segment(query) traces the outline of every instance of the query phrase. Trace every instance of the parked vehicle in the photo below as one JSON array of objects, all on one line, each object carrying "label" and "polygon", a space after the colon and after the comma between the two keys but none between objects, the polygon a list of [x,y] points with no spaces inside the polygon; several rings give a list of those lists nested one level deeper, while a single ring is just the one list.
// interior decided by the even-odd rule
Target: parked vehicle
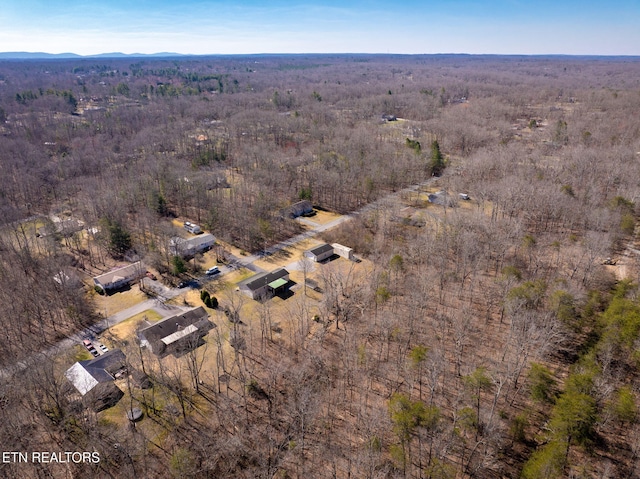
[{"label": "parked vehicle", "polygon": [[184,228],[188,231],[193,234],[198,234],[202,233],[202,229],[196,224],[186,221],[188,222],[184,222]]},{"label": "parked vehicle", "polygon": [[82,343],[89,353],[93,355],[95,357],[99,355],[100,354],[96,349],[91,340],[87,339],[84,339]]},{"label": "parked vehicle", "polygon": [[206,271],[206,275],[210,276],[213,275],[220,273],[218,266],[213,266]]},{"label": "parked vehicle", "polygon": [[152,280],[157,280],[157,277],[152,273],[148,271],[145,274],[146,277]]}]

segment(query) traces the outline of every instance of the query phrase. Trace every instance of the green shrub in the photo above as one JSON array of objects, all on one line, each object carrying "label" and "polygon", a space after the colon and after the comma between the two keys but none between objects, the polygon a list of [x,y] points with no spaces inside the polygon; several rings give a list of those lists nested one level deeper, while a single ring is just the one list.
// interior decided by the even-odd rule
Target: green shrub
[{"label": "green shrub", "polygon": [[633,392],[630,386],[626,385],[618,389],[612,401],[608,406],[608,408],[615,418],[622,423],[631,423],[636,420],[637,412],[637,408]]},{"label": "green shrub", "polygon": [[543,402],[553,402],[555,394],[554,389],[556,385],[556,382],[552,375],[551,371],[543,365],[536,363],[532,363],[528,376],[530,383],[530,393],[533,400]]},{"label": "green shrub", "polygon": [[634,216],[630,213],[626,213],[621,217],[620,224],[620,228],[622,232],[627,235],[631,235],[634,233],[635,225],[635,220]]}]

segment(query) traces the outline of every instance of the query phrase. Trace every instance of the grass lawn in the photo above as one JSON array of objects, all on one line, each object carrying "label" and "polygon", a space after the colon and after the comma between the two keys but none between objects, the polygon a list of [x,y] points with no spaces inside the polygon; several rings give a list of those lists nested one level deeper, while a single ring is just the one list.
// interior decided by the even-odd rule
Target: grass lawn
[{"label": "grass lawn", "polygon": [[318,224],[323,225],[343,216],[336,213],[325,211],[314,210],[316,214],[307,218],[311,221]]},{"label": "grass lawn", "polygon": [[286,248],[270,256],[258,260],[253,263],[266,271],[271,271],[280,267],[285,267],[290,264],[299,261],[303,256],[303,252],[321,243],[315,240],[311,240],[307,239]]},{"label": "grass lawn", "polygon": [[112,315],[135,305],[147,299],[147,295],[140,291],[138,284],[132,286],[128,289],[108,295],[100,295],[91,290],[90,293],[93,299],[95,310],[108,316]]},{"label": "grass lawn", "polygon": [[149,309],[135,315],[116,325],[109,328],[108,333],[116,338],[120,340],[127,340],[132,338],[135,334],[135,332],[140,323],[145,319],[152,322],[162,319],[162,315],[153,309]]}]

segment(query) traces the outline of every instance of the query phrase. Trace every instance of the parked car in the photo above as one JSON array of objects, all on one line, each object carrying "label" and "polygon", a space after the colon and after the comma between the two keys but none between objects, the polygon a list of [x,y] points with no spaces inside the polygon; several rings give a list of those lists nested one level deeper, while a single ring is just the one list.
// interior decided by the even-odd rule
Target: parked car
[{"label": "parked car", "polygon": [[213,275],[220,273],[218,266],[213,266],[206,271],[206,275],[210,276]]},{"label": "parked car", "polygon": [[176,286],[179,288],[184,288],[188,286],[189,284],[189,282],[187,281],[182,281]]},{"label": "parked car", "polygon": [[146,277],[152,280],[157,280],[157,277],[152,273],[148,271],[145,274]]},{"label": "parked car", "polygon": [[104,344],[100,344],[99,347],[100,350],[103,354],[109,351],[109,350]]}]

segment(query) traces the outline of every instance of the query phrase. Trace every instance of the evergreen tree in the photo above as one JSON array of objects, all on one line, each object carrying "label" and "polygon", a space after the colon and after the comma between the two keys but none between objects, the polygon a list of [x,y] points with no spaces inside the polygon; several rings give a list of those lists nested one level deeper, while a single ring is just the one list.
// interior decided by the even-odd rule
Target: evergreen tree
[{"label": "evergreen tree", "polygon": [[439,144],[437,140],[434,140],[431,145],[431,150],[430,167],[432,176],[440,176],[446,166],[444,158],[441,152]]}]

